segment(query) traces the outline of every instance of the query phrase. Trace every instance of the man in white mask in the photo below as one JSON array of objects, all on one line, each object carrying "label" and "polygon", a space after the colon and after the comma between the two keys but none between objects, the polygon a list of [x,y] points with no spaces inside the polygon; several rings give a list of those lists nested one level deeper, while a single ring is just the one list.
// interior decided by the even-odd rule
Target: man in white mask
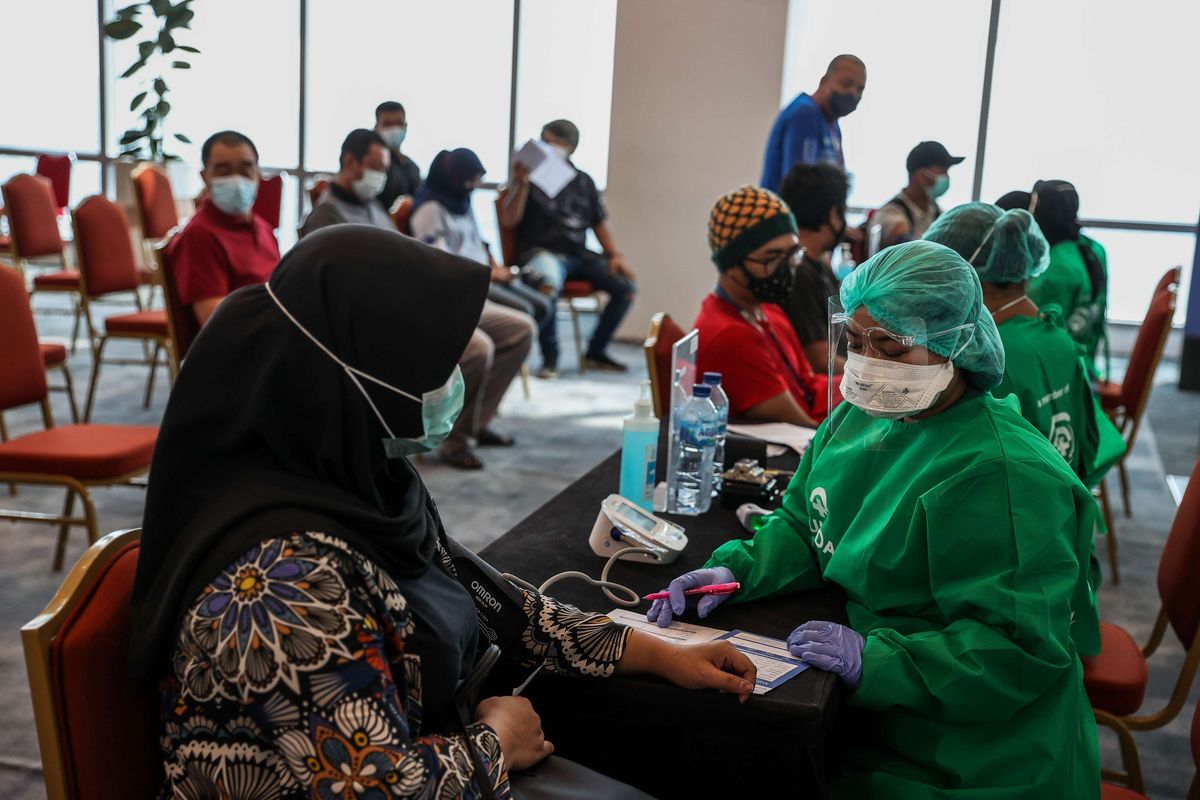
[{"label": "man in white mask", "polygon": [[421,183],[421,171],[417,164],[400,150],[406,139],[408,128],[408,121],[405,108],[401,103],[394,101],[384,101],[375,110],[375,129],[388,145],[390,153],[390,162],[386,184],[379,196],[380,201],[384,208],[390,211],[397,200],[403,196],[415,196]]},{"label": "man in white mask", "polygon": [[195,319],[177,321],[191,332],[186,339],[207,322],[225,296],[241,287],[265,282],[281,257],[272,226],[253,212],[260,176],[258,152],[253,142],[243,134],[228,130],[212,134],[201,148],[205,193],[192,217],[168,245],[168,259],[181,303],[190,309]]},{"label": "man in white mask", "polygon": [[386,183],[390,160],[388,145],[376,131],[365,129],[356,129],[347,136],[342,145],[339,162],[339,171],[304,223],[302,235],[332,224],[359,223],[394,229],[394,225],[378,197]]}]

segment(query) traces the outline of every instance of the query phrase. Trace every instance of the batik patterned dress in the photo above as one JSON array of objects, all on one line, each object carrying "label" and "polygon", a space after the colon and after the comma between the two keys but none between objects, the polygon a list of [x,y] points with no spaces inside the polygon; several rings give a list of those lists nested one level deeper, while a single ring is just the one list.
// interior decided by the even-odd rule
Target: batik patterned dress
[{"label": "batik patterned dress", "polygon": [[[396,584],[384,571],[337,537],[309,532],[274,538],[256,545],[211,581],[187,610],[161,689],[161,740],[167,777],[160,797],[251,800],[437,798],[478,797],[468,735],[489,772],[498,797],[509,797],[508,777],[496,732],[485,724],[468,724],[464,733],[448,734],[422,731],[421,657],[405,649],[417,621]],[[554,672],[600,677],[611,676],[628,640],[629,630],[604,616],[591,615],[532,592],[523,593],[528,622],[517,657],[525,666],[541,665]],[[443,566],[452,571],[448,556],[442,551]]]}]

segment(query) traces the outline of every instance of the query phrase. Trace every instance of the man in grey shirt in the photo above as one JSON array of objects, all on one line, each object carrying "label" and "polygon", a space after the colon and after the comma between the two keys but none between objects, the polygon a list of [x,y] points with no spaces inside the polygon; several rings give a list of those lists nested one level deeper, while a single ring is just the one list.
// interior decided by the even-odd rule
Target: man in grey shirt
[{"label": "man in grey shirt", "polygon": [[395,229],[390,217],[377,198],[387,180],[390,157],[388,146],[377,132],[365,129],[356,129],[347,136],[342,145],[338,173],[307,218],[302,229],[302,235],[331,224],[358,223]]},{"label": "man in grey shirt", "polygon": [[[511,446],[514,440],[489,428],[502,398],[528,356],[536,331],[532,318],[526,314],[507,308],[489,300],[485,303],[478,325],[459,362],[465,385],[464,407],[449,436],[437,451],[443,461],[459,469],[480,469],[483,465],[471,445]],[[376,131],[360,129],[351,132],[342,145],[339,172],[303,225],[304,235],[326,226],[350,223],[366,224],[399,233],[377,197],[385,182],[389,156],[386,144]]]}]

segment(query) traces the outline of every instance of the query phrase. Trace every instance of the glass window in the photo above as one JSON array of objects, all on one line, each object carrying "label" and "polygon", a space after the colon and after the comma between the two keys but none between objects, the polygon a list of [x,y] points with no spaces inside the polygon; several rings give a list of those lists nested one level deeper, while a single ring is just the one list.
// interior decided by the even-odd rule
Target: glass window
[{"label": "glass window", "polygon": [[309,169],[336,170],[341,143],[353,128],[374,126],[374,108],[384,100],[397,100],[406,107],[409,131],[403,150],[424,171],[440,149],[472,148],[488,170],[488,180],[502,179],[506,171],[511,75],[513,0],[441,0],[435,3],[406,0],[309,0],[308,7],[307,130],[305,164]]},{"label": "glass window", "polygon": [[502,263],[504,260],[500,245],[498,215],[495,203],[498,191],[484,189],[478,189],[472,193],[472,209],[477,221],[482,239],[488,244],[492,254],[498,263]]},{"label": "glass window", "polygon": [[0,15],[5,33],[3,48],[5,78],[3,86],[3,122],[0,126],[0,146],[26,148],[51,152],[74,151],[95,153],[99,152],[99,98],[96,66],[98,62],[98,21],[95,0],[64,0],[60,2],[7,2]]},{"label": "glass window", "polygon": [[[189,70],[159,69],[155,60],[129,78],[116,80],[110,99],[113,121],[109,127],[109,152],[120,153],[118,142],[123,133],[138,121],[138,114],[129,109],[133,97],[150,87],[154,78],[162,74],[168,86],[167,100],[171,103],[165,150],[199,166],[201,144],[213,132],[225,129],[241,131],[255,142],[263,166],[287,168],[298,164],[299,64],[299,4],[294,0],[207,0],[196,5],[191,29],[178,32],[177,41],[200,49],[199,55],[176,50],[167,56],[166,61],[182,60],[192,65]],[[117,77],[136,59],[137,43],[143,36],[145,28],[131,39],[111,43],[110,72]],[[174,133],[181,133],[193,140],[191,145],[174,140]],[[139,18],[145,23],[153,19],[144,11]]]},{"label": "glass window", "polygon": [[1195,43],[1195,31],[1200,28],[1200,4],[1152,0],[1132,6],[1083,0],[1005,3],[1001,10],[982,197],[990,201],[1013,189],[1029,189],[1038,178],[1063,178],[1078,185],[1084,218],[1193,223],[1200,205],[1200,149],[1195,146],[1195,115],[1190,76],[1200,75],[1200,52]]},{"label": "glass window", "polygon": [[[970,200],[991,4],[982,0],[907,0],[902,3],[880,3],[869,0],[790,0],[782,102],[789,103],[798,93],[814,91],[830,60],[841,52],[859,56],[867,67],[867,86],[857,111],[841,120],[847,171],[853,176],[850,205],[879,207],[907,184],[906,155],[920,140],[939,140],[953,154],[967,159],[950,171],[951,187],[940,203],[944,209]],[[764,128],[759,148],[765,147],[769,127]]]},{"label": "glass window", "polygon": [[1186,314],[1188,289],[1195,245],[1195,235],[1095,228],[1086,228],[1084,233],[1101,244],[1106,249],[1109,271],[1108,316],[1110,321],[1140,324],[1146,315],[1154,287],[1163,274],[1171,267],[1180,265],[1184,266],[1174,322],[1183,324]]},{"label": "glass window", "polygon": [[[589,173],[602,190],[606,185],[607,178],[617,0],[591,0],[585,3],[556,0],[523,0],[521,7],[520,45],[517,75],[516,146],[539,135],[542,126],[551,120],[565,118],[575,123],[581,131],[579,147],[573,159],[579,168]],[[500,180],[496,175],[489,174],[488,180]]]}]

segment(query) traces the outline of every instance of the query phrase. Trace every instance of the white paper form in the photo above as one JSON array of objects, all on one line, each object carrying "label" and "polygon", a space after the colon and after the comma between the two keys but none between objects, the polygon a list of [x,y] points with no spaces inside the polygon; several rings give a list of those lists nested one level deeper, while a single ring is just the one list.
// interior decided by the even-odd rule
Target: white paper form
[{"label": "white paper form", "polygon": [[807,669],[809,665],[791,655],[784,641],[748,633],[738,630],[734,630],[718,638],[729,642],[753,662],[757,670],[756,684],[752,694],[762,695],[781,685]]},{"label": "white paper form", "polygon": [[716,640],[728,635],[725,631],[673,620],[669,627],[661,628],[655,623],[649,622],[643,613],[636,613],[621,608],[608,613],[608,616],[617,622],[676,644],[698,644]]},{"label": "white paper form", "polygon": [[[815,429],[787,423],[767,423],[763,424],[728,424],[728,431],[792,449],[798,454],[803,454],[816,433]],[[769,447],[768,455],[779,455],[782,451],[772,452]]]},{"label": "white paper form", "polygon": [[577,172],[571,165],[548,145],[540,140],[529,139],[515,155],[515,160],[530,170],[529,180],[550,198],[555,198],[575,177]]}]

